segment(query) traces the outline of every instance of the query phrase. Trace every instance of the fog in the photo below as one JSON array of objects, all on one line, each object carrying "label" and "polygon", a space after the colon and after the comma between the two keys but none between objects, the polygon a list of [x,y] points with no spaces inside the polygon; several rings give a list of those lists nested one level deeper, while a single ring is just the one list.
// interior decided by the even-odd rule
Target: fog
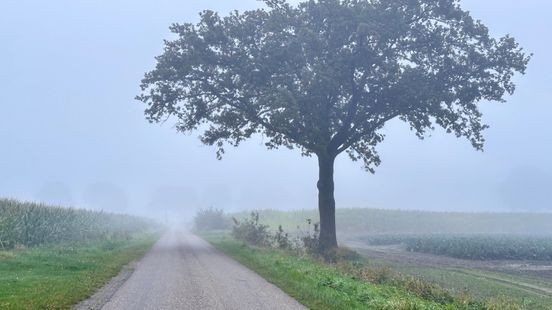
[{"label": "fog", "polygon": [[[168,27],[173,22],[197,21],[197,13],[205,8],[225,13],[232,9],[243,10],[258,7],[262,3],[252,0],[164,1],[21,1],[0,2],[0,196],[48,203],[141,214],[155,214],[165,217],[193,213],[195,209],[212,206],[230,211],[264,208],[285,209],[308,209],[316,207],[317,162],[315,158],[301,157],[299,151],[287,150],[267,151],[262,144],[262,137],[257,137],[237,148],[228,148],[223,160],[217,161],[214,148],[202,145],[196,134],[178,134],[170,121],[160,125],[150,125],[143,117],[144,105],[135,100],[143,74],[155,65],[154,57],[162,52],[164,38],[170,38]],[[474,151],[468,141],[449,135],[438,129],[426,140],[421,141],[401,122],[393,122],[384,129],[387,139],[379,147],[383,163],[373,176],[343,154],[336,163],[336,199],[338,207],[473,211],[551,211],[552,162],[550,89],[552,66],[548,33],[552,26],[552,1],[471,0],[460,3],[488,26],[496,37],[511,33],[529,53],[535,53],[526,75],[516,77],[517,92],[504,103],[481,103],[485,122],[491,126],[486,132],[485,152]]]}]

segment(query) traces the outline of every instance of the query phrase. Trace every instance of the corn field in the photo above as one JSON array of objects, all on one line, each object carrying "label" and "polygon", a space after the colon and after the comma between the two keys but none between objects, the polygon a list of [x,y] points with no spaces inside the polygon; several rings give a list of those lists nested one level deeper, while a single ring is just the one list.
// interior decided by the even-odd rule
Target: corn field
[{"label": "corn field", "polygon": [[487,234],[483,235],[479,234],[469,235],[397,235],[371,235],[358,238],[369,245],[388,245],[401,244],[405,245],[407,251],[433,254],[465,259],[478,260],[527,260],[552,261],[552,236],[507,235],[503,234]]},{"label": "corn field", "polygon": [[0,199],[0,249],[9,249],[20,245],[30,247],[45,244],[72,242],[78,242],[111,238],[115,236],[125,236],[155,228],[155,223],[149,220],[138,217],[77,209],[47,206],[33,203],[24,203],[13,200]]}]

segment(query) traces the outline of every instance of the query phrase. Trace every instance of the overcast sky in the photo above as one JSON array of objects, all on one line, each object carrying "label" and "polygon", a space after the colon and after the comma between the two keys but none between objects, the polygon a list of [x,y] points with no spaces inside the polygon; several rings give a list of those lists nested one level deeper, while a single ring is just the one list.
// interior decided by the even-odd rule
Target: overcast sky
[{"label": "overcast sky", "polygon": [[[141,213],[151,211],[172,214],[179,210],[189,213],[194,209],[211,205],[228,210],[263,208],[291,209],[316,207],[317,164],[315,158],[301,158],[299,152],[290,150],[267,151],[256,138],[237,149],[229,149],[223,160],[218,161],[212,148],[201,145],[196,132],[188,135],[177,134],[172,124],[150,125],[143,117],[143,105],[132,98],[139,93],[139,82],[145,72],[154,67],[154,57],[162,52],[162,39],[170,37],[168,26],[174,22],[197,21],[197,13],[206,8],[225,13],[232,9],[244,10],[262,5],[255,0],[172,0],[150,1],[124,0],[59,0],[47,1],[3,0],[0,6],[0,196],[82,207]],[[484,152],[475,152],[468,142],[437,130],[430,138],[420,142],[402,123],[393,123],[385,128],[387,139],[380,147],[383,163],[373,176],[343,155],[336,163],[336,198],[338,207],[366,207],[439,210],[500,211],[552,211],[552,128],[551,124],[552,46],[550,39],[552,0],[464,0],[461,4],[489,27],[495,36],[511,34],[534,56],[525,76],[517,76],[517,92],[504,103],[482,103],[483,118],[492,127],[486,131],[487,144]]]}]

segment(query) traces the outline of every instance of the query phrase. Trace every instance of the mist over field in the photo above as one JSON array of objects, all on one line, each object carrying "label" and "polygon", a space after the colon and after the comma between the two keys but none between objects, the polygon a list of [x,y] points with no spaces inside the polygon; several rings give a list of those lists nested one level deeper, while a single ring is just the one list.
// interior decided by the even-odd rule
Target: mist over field
[{"label": "mist over field", "polygon": [[[0,4],[0,81],[2,88],[0,95],[0,196],[52,204],[140,214],[154,215],[161,219],[192,215],[196,209],[212,206],[230,211],[250,209],[316,209],[317,158],[301,158],[298,151],[266,151],[262,137],[256,137],[236,149],[228,148],[222,161],[216,160],[214,148],[203,146],[194,134],[184,135],[176,133],[171,122],[153,126],[144,121],[143,105],[133,99],[139,92],[138,84],[144,72],[154,67],[154,57],[162,51],[162,38],[172,38],[167,27],[174,22],[198,21],[197,12],[207,8],[225,12],[235,9],[244,10],[262,6],[259,1],[131,1],[5,1]],[[485,152],[474,152],[469,143],[437,129],[427,140],[419,141],[404,123],[393,122],[382,131],[388,136],[381,146],[382,164],[373,175],[364,171],[359,163],[354,163],[344,156],[339,157],[335,171],[337,207],[370,207],[374,208],[464,211],[552,212],[552,161],[551,128],[548,124],[552,108],[549,91],[552,63],[549,52],[551,45],[544,35],[552,26],[549,16],[552,3],[544,1],[485,1],[467,0],[460,3],[476,17],[484,20],[495,35],[512,34],[533,57],[526,76],[516,78],[517,92],[504,103],[483,104],[484,121],[492,126],[485,131],[486,143]]]},{"label": "mist over field", "polygon": [[552,1],[482,0],[88,0],[0,1],[0,309],[261,309],[334,310],[371,309],[552,310],[552,147],[551,56]]}]

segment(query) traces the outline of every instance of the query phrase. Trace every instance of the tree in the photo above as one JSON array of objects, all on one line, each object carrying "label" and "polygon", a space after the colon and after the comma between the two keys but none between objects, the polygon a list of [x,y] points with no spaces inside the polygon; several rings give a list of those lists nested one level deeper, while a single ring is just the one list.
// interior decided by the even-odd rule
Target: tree
[{"label": "tree", "polygon": [[333,177],[335,157],[344,152],[353,160],[362,160],[366,169],[372,172],[381,163],[375,148],[385,137],[379,130],[389,121],[397,118],[407,123],[420,139],[437,124],[448,132],[468,139],[475,149],[481,150],[484,142],[482,131],[488,126],[483,124],[477,103],[483,100],[503,102],[505,94],[513,94],[515,86],[511,79],[516,72],[524,73],[530,57],[526,55],[513,38],[507,36],[497,39],[490,36],[487,27],[464,11],[456,0],[312,0],[293,6],[282,0],[264,0],[266,8],[242,12],[234,12],[223,18],[213,11],[202,11],[198,24],[173,24],[170,29],[178,37],[165,42],[164,53],[158,57],[155,69],[145,75],[141,85],[142,93],[136,98],[148,105],[144,113],[151,123],[174,119],[178,131],[204,130],[199,138],[203,143],[217,146],[217,157],[221,157],[226,145],[238,146],[241,142],[255,134],[265,135],[268,149],[282,147],[300,149],[304,156],[317,156],[319,169],[318,189],[321,251],[336,247],[334,184]]}]

